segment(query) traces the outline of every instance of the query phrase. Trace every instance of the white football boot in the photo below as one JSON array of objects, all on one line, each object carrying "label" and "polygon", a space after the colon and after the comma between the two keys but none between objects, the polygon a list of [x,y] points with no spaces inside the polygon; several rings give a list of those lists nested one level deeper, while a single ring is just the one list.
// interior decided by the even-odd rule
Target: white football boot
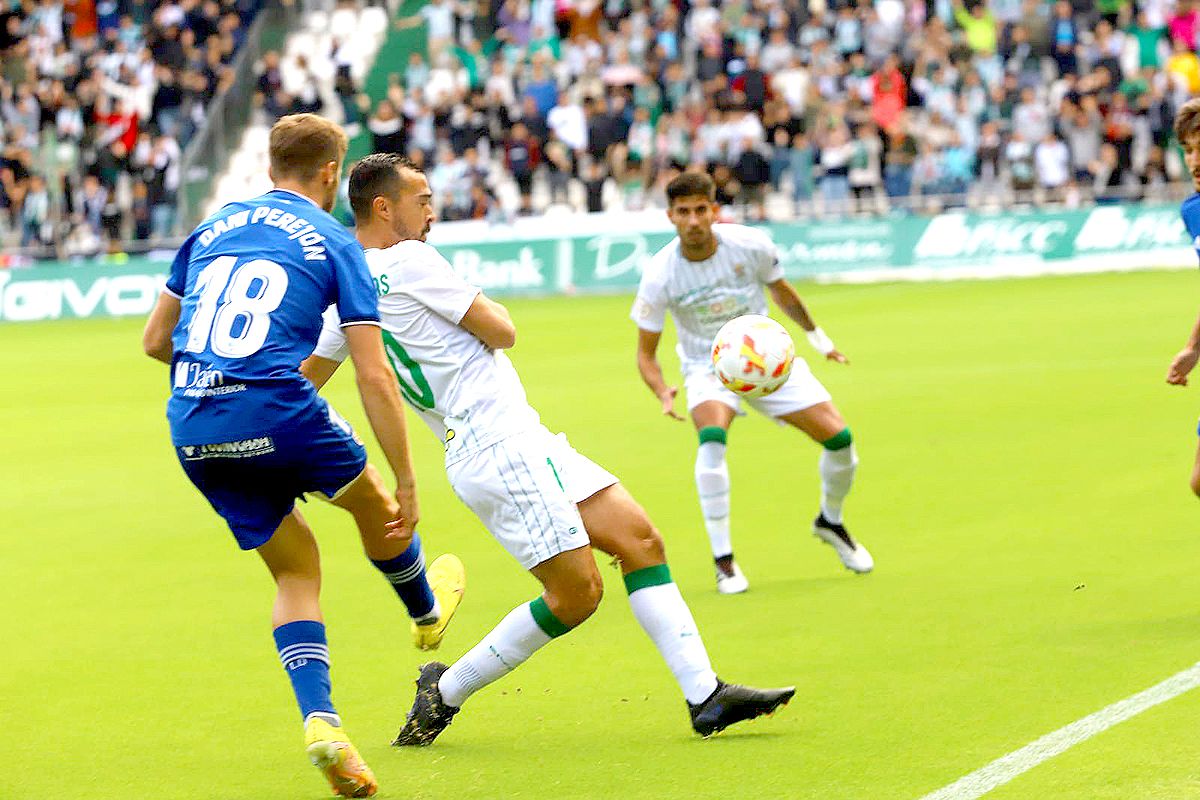
[{"label": "white football boot", "polygon": [[845,567],[857,573],[863,574],[871,572],[874,566],[873,558],[864,546],[853,539],[843,525],[830,522],[821,513],[813,523],[813,535],[834,548]]},{"label": "white football boot", "polygon": [[734,594],[746,592],[750,588],[747,580],[735,562],[731,562],[729,571],[727,572],[719,566],[716,567],[717,591],[722,594]]}]

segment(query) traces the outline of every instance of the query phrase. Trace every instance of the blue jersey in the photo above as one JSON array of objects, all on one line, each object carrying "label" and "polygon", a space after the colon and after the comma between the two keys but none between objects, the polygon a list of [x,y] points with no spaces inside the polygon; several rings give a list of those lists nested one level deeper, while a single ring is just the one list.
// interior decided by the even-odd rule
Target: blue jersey
[{"label": "blue jersey", "polygon": [[193,231],[176,255],[165,290],[181,300],[181,317],[173,333],[172,394],[166,411],[176,446],[233,442],[287,429],[289,425],[312,414],[319,402],[315,389],[298,371],[299,365],[313,350],[321,330],[323,310],[335,303],[343,325],[378,323],[376,292],[360,245],[340,223],[308,199],[293,192],[277,189],[252,200],[228,204]]},{"label": "blue jersey", "polygon": [[1200,192],[1193,195],[1183,202],[1181,209],[1182,218],[1193,247],[1200,256]]}]

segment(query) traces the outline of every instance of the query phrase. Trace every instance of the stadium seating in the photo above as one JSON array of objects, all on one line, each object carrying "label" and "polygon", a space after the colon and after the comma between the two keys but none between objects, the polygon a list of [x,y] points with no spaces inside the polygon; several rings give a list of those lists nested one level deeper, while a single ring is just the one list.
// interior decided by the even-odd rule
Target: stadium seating
[{"label": "stadium seating", "polygon": [[[319,57],[337,51],[347,56],[350,77],[356,85],[361,83],[370,67],[386,32],[388,22],[386,10],[378,5],[360,9],[351,4],[343,3],[330,12],[315,12],[307,15],[302,28],[288,36],[280,62],[283,85],[294,93],[304,87],[311,76],[320,100],[320,113],[344,124],[346,120],[336,88],[337,68],[333,56]],[[244,133],[239,147],[231,156],[228,168],[218,181],[205,213],[211,212],[230,199],[254,196],[271,188],[267,173],[267,150],[269,129],[275,120],[269,110],[263,108]],[[347,125],[352,136],[360,125]],[[308,71],[301,67],[301,58],[308,62]]]},{"label": "stadium seating", "polygon": [[[214,96],[234,77],[230,67],[256,7],[236,0],[158,0],[141,21],[106,13],[93,20],[57,22],[49,4],[5,14],[5,82],[0,111],[5,147],[0,178],[0,232],[6,244],[44,245],[48,255],[86,254],[184,231],[198,213],[265,188],[265,131],[279,114],[308,108],[345,123],[353,137],[352,158],[375,149],[402,149],[427,167],[443,219],[493,219],[560,210],[635,209],[662,204],[661,188],[679,168],[704,167],[717,179],[719,199],[736,216],[750,219],[930,212],[956,206],[1067,205],[1175,198],[1187,191],[1169,126],[1175,107],[1200,88],[1199,13],[1181,2],[1110,3],[986,0],[964,6],[953,0],[689,2],[440,0],[365,7],[354,0],[307,8],[277,56],[268,53],[242,80],[261,81],[256,113],[208,197],[175,221],[171,209],[181,153]],[[68,95],[51,80],[60,61],[98,72],[64,80],[86,106],[81,133]],[[155,66],[181,61],[178,92]],[[136,135],[163,127],[171,134],[163,141]],[[197,32],[218,36],[192,47]],[[151,56],[128,55],[146,42]],[[110,147],[124,132],[131,146]]]}]

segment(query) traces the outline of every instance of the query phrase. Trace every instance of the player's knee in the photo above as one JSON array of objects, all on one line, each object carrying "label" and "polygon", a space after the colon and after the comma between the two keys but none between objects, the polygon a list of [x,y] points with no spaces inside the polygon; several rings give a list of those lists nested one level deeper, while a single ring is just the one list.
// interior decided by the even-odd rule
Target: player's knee
[{"label": "player's knee", "polygon": [[575,627],[590,617],[598,607],[603,595],[603,583],[598,571],[593,570],[586,574],[582,574],[549,592],[548,601],[555,616],[566,626]]},{"label": "player's knee", "polygon": [[321,580],[321,570],[319,560],[309,560],[305,559],[290,561],[286,563],[273,565],[271,571],[276,583],[281,586],[285,585],[314,584],[319,587]]},{"label": "player's knee", "polygon": [[637,557],[639,563],[637,568],[665,563],[665,544],[660,534],[648,518],[643,518],[632,532],[631,536],[634,553]]},{"label": "player's knee", "polygon": [[1198,497],[1200,497],[1200,471],[1192,473],[1189,483],[1191,490]]}]

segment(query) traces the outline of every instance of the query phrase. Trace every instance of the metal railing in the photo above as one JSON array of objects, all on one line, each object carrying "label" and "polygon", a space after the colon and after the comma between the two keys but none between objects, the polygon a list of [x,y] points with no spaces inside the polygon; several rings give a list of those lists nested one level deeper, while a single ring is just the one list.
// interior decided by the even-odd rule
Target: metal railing
[{"label": "metal railing", "polygon": [[[1033,208],[1051,210],[1119,203],[1178,203],[1195,192],[1190,180],[1112,187],[1098,193],[1091,187],[1079,187],[1074,196],[1043,189],[1015,190],[1003,182],[992,184],[978,182],[968,185],[965,192],[936,193],[919,192],[897,197],[888,196],[882,188],[860,197],[850,196],[833,204],[823,198],[818,185],[809,197],[794,198],[789,191],[770,190],[763,199],[770,219],[776,222],[876,218],[897,214],[931,215],[954,210],[993,213]],[[182,241],[183,236],[168,239],[123,241],[115,258],[156,252],[166,254],[174,251]],[[65,258],[55,244],[42,247],[6,247],[4,257],[16,257],[18,262]],[[728,206],[735,218],[745,222],[757,219],[757,203],[740,197]],[[184,234],[190,232],[194,223],[188,221]]]},{"label": "metal railing", "polygon": [[[1034,208],[1052,209],[1073,208],[1122,203],[1169,203],[1182,201],[1196,191],[1191,181],[1166,181],[1147,184],[1129,183],[1098,190],[1091,186],[1014,188],[1007,181],[971,182],[959,190],[914,191],[903,196],[889,196],[881,186],[859,196],[852,194],[830,202],[817,185],[808,197],[797,198],[788,193],[774,192],[775,209],[788,208],[790,217],[797,220],[846,216],[873,217],[897,213],[935,215],[944,211],[962,210],[996,212]],[[740,198],[732,205],[743,212],[752,211],[754,205]]]},{"label": "metal railing", "polygon": [[278,46],[279,31],[291,29],[302,13],[296,2],[283,2],[270,2],[258,13],[232,66],[232,75],[225,90],[216,96],[207,109],[205,120],[188,143],[181,160],[175,227],[177,235],[185,235],[203,216],[203,208],[211,192],[213,182],[228,165],[230,154],[236,150],[254,112],[254,102],[257,85],[255,69],[263,53],[272,46]]}]

